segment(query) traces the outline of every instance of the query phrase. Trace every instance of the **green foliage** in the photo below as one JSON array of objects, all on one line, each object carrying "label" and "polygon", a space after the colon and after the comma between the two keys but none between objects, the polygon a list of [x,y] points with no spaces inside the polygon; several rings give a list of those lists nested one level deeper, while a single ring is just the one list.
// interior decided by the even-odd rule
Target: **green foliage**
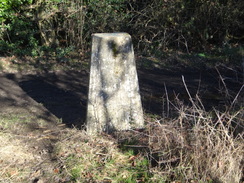
[{"label": "green foliage", "polygon": [[10,54],[25,55],[34,55],[36,54],[34,50],[37,46],[38,45],[38,41],[34,38],[35,31],[35,27],[34,23],[30,20],[30,18],[25,15],[25,7],[29,5],[32,1],[33,0],[3,0],[0,4],[0,20],[1,24],[0,35],[0,54],[7,54],[12,53]]},{"label": "green foliage", "polygon": [[86,28],[91,28],[95,31],[99,32],[103,32],[120,31],[121,28],[125,22],[124,20],[129,16],[126,12],[125,0],[106,0],[108,1],[93,0],[88,3],[88,4],[87,16],[89,24],[85,25],[89,27]]},{"label": "green foliage", "polygon": [[87,46],[90,47],[90,37],[92,33],[99,32],[127,32],[128,30],[128,22],[130,21],[131,15],[128,10],[126,5],[126,1],[124,0],[106,0],[108,1],[102,0],[95,0],[87,2],[87,6],[86,20],[84,23],[84,32],[85,42],[88,43]]},{"label": "green foliage", "polygon": [[8,27],[6,32],[7,36],[6,41],[1,40],[0,43],[0,54],[6,54],[12,53],[10,54],[25,55],[30,55],[34,56],[38,53],[34,50],[37,48],[38,44],[38,40],[35,39],[34,35],[35,33],[32,28],[32,24],[30,22],[26,22],[26,20],[18,19],[14,19]]},{"label": "green foliage", "polygon": [[[17,16],[20,16],[17,14],[21,12],[21,8],[26,5],[31,4],[32,0],[2,0],[0,3],[0,22],[3,23],[8,20],[9,22]],[[4,26],[3,24],[1,25]]]},{"label": "green foliage", "polygon": [[74,51],[74,47],[70,46],[72,47],[61,48],[57,48],[56,51],[56,55],[58,59],[61,59],[68,55],[70,55],[68,54],[72,51]]},{"label": "green foliage", "polygon": [[96,32],[127,32],[132,35],[136,51],[148,55],[161,55],[162,51],[167,51],[173,49],[177,49],[189,53],[192,51],[206,51],[211,50],[213,46],[224,47],[233,47],[233,45],[242,45],[244,39],[243,35],[244,3],[240,0],[223,1],[219,0],[208,1],[202,0],[191,1],[187,0],[169,0],[165,1],[159,0],[146,1],[132,0],[127,1],[123,0],[41,0],[34,1],[29,0],[2,0],[0,3],[0,54],[17,54],[38,56],[40,54],[39,49],[43,46],[55,48],[73,47],[82,51],[89,50],[91,43],[91,35]]},{"label": "green foliage", "polygon": [[237,43],[243,43],[243,37],[241,33],[243,30],[243,22],[244,14],[243,12],[244,4],[241,0],[235,1],[226,1],[226,2],[218,0],[210,1],[200,0],[194,1],[172,0],[166,1],[154,0],[147,4],[142,4],[139,8],[135,5],[137,11],[133,12],[137,17],[133,19],[131,30],[137,33],[138,49],[149,54],[152,52],[167,50],[172,48],[175,49],[181,49],[187,52],[194,50],[208,50],[212,44],[221,46],[225,44],[229,44],[233,41]]}]

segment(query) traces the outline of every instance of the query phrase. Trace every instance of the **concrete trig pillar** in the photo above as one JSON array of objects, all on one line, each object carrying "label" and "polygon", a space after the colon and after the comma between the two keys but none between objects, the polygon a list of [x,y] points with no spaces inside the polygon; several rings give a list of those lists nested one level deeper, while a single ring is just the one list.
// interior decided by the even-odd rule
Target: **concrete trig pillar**
[{"label": "concrete trig pillar", "polygon": [[136,67],[134,57],[133,47],[130,34],[125,33],[97,33],[92,35],[92,51],[90,69],[89,94],[88,95],[87,120],[87,130],[89,134],[95,134],[101,132],[110,132],[116,130],[126,130],[134,128],[143,128],[144,124],[143,113],[140,96],[138,82]]}]

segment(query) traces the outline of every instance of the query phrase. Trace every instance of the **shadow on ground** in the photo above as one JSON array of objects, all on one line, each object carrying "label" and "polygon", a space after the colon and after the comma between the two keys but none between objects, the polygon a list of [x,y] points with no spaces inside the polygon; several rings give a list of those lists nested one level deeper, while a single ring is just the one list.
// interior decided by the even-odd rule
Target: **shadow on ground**
[{"label": "shadow on ground", "polygon": [[[213,70],[208,72],[204,71],[172,71],[160,69],[149,70],[143,69],[138,69],[138,74],[143,107],[145,112],[162,116],[167,108],[167,100],[174,100],[176,96],[185,103],[189,105],[189,96],[186,91],[186,85],[192,97],[194,97],[198,94],[207,110],[220,105],[220,104],[224,99],[225,90],[217,72]],[[50,113],[54,115],[65,124],[70,127],[74,126],[79,127],[85,124],[87,103],[88,85],[89,73],[86,71],[58,71],[39,74],[23,74],[16,79],[15,74],[5,74],[5,77],[15,82],[25,93],[39,104],[46,108]],[[225,77],[226,87],[237,93],[243,83],[240,79],[243,75],[239,74],[237,79],[236,74],[229,72],[226,78],[226,73],[221,77]],[[6,88],[6,91],[12,92],[11,89]],[[185,84],[183,83],[182,76],[184,76]]]},{"label": "shadow on ground", "polygon": [[58,88],[57,86],[51,84],[40,78],[31,78],[33,79],[27,81],[23,81],[19,83],[20,87],[32,98],[37,102],[40,103],[53,114],[64,123],[69,126],[73,125],[77,126],[84,123],[86,114],[86,106],[79,97],[74,94],[73,92]]},{"label": "shadow on ground", "polygon": [[70,127],[74,126],[79,128],[84,125],[86,116],[87,94],[87,86],[88,80],[87,74],[80,72],[75,73],[70,71],[68,72],[64,71],[60,72],[40,74],[31,75],[33,74],[23,75],[16,77],[12,74],[6,75],[7,79],[16,80],[15,83],[30,97],[40,105],[45,108],[51,113],[55,116],[63,123]]}]

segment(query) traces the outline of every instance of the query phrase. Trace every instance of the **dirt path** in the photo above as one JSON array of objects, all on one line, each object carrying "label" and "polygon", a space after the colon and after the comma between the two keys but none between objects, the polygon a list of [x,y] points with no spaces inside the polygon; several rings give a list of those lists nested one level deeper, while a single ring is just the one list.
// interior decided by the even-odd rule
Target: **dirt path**
[{"label": "dirt path", "polygon": [[[60,71],[38,74],[16,74],[4,73],[0,74],[0,103],[1,113],[11,113],[9,112],[20,113],[27,112],[31,115],[37,117],[38,119],[51,122],[59,120],[63,123],[69,126],[76,125],[80,125],[84,124],[86,113],[87,96],[88,86],[88,79],[89,73],[85,70],[80,72],[74,71]],[[207,109],[219,104],[223,100],[222,95],[225,91],[223,84],[216,71],[194,71],[179,71],[155,70],[150,70],[140,69],[138,72],[142,100],[145,112],[159,115],[162,113],[163,97],[167,97],[172,100],[176,96],[187,102],[189,97],[184,86],[186,85],[193,98],[198,93],[203,100],[203,103]],[[236,76],[235,72],[229,72],[222,76],[225,80],[226,87],[232,91],[237,93],[242,84],[241,79],[241,75]],[[185,85],[184,85],[183,81],[184,76]]]}]

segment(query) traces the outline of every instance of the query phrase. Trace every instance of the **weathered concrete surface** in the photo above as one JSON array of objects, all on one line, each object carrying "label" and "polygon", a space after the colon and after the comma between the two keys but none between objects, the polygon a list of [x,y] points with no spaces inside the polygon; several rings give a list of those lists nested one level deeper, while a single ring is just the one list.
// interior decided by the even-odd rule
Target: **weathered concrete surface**
[{"label": "weathered concrete surface", "polygon": [[87,130],[89,134],[92,134],[100,132],[109,132],[115,130],[127,130],[133,128],[142,128],[144,124],[143,113],[139,91],[137,74],[134,57],[134,53],[130,35],[126,33],[99,33],[93,35],[92,46],[92,50],[90,70],[89,92],[88,97],[87,120]]}]

